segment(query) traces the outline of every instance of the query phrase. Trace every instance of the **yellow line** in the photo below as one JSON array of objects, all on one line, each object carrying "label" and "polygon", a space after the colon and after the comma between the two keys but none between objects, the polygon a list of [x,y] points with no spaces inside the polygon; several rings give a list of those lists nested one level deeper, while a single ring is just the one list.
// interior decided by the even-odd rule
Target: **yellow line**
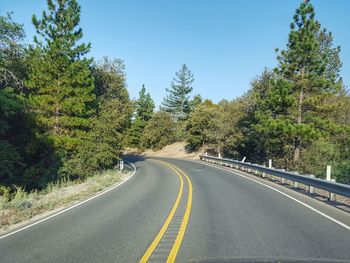
[{"label": "yellow line", "polygon": [[170,165],[174,170],[175,168],[178,170],[185,176],[188,183],[188,198],[185,212],[181,226],[174,244],[171,250],[166,263],[170,263],[175,262],[176,257],[181,245],[186,229],[189,219],[192,203],[192,195],[193,189],[192,184],[188,176],[180,169],[170,164]]},{"label": "yellow line", "polygon": [[147,261],[159,243],[161,239],[166,231],[179,205],[180,201],[183,191],[183,180],[181,174],[168,164],[166,163],[171,169],[175,171],[175,172],[179,178],[180,182],[180,188],[178,194],[178,195],[172,209],[163,225],[161,229],[143,256],[140,260],[139,262],[147,262]]}]

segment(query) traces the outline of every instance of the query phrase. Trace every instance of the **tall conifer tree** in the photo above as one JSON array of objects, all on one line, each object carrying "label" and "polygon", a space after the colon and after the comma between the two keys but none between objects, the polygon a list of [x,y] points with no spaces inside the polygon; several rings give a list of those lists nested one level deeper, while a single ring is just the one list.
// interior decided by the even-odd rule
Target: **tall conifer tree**
[{"label": "tall conifer tree", "polygon": [[80,20],[80,7],[76,0],[48,0],[48,13],[44,11],[40,20],[34,15],[32,21],[37,31],[38,37],[34,37],[35,46],[30,46],[28,58],[29,76],[26,86],[30,89],[29,102],[35,114],[39,129],[38,134],[49,137],[57,148],[68,152],[74,150],[81,142],[89,128],[89,122],[88,118],[94,113],[95,102],[94,87],[94,81],[89,68],[91,64],[91,60],[83,57],[90,49],[90,44],[78,43],[82,38],[82,29],[78,27]]},{"label": "tall conifer tree", "polygon": [[183,64],[180,70],[175,73],[175,77],[171,84],[171,88],[165,90],[168,92],[167,96],[163,100],[162,104],[165,110],[166,111],[171,113],[176,119],[183,120],[187,119],[189,113],[191,109],[189,100],[191,99],[189,95],[193,89],[192,84],[194,80],[193,74],[187,66]]},{"label": "tall conifer tree", "polygon": [[[281,51],[277,58],[279,63],[278,67],[275,71],[278,75],[277,79],[270,83],[267,100],[265,101],[266,109],[270,114],[265,113],[262,117],[271,129],[275,130],[278,137],[282,135],[293,141],[293,159],[295,164],[298,161],[301,149],[307,145],[310,141],[330,133],[335,124],[327,117],[332,109],[327,100],[338,93],[342,86],[338,76],[338,72],[341,64],[337,64],[337,59],[340,48],[332,48],[332,40],[331,36],[324,28],[322,31],[320,23],[315,18],[315,14],[314,9],[310,1],[305,0],[296,11],[289,29],[291,29],[286,49]],[[328,37],[327,43],[321,36]],[[267,116],[272,117],[267,120]]]},{"label": "tall conifer tree", "polygon": [[127,139],[128,144],[133,147],[140,147],[141,138],[145,127],[148,123],[152,117],[155,105],[151,97],[150,93],[146,93],[145,85],[143,85],[139,93],[139,98],[136,102],[135,108],[134,118],[133,122],[128,132]]}]

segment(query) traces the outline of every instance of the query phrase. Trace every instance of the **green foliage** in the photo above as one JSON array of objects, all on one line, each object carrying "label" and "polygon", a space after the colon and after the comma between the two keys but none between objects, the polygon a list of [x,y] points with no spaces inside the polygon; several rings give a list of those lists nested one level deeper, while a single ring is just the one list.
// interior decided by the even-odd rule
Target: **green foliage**
[{"label": "green foliage", "polygon": [[152,118],[145,127],[144,132],[141,138],[141,144],[143,148],[149,148],[157,150],[162,148],[167,145],[175,142],[175,124],[171,115],[164,111],[160,111],[155,113]]},{"label": "green foliage", "polygon": [[135,106],[134,119],[129,130],[127,132],[126,139],[128,146],[141,148],[141,137],[146,126],[150,119],[152,118],[154,109],[155,106],[150,94],[146,92],[145,86],[143,84],[139,94],[139,99],[135,102]]},{"label": "green foliage", "polygon": [[130,147],[134,147],[141,148],[141,139],[143,132],[144,129],[146,125],[147,124],[140,119],[142,118],[135,118],[132,122],[131,127],[128,129],[126,137],[126,144]]},{"label": "green foliage", "polygon": [[186,120],[191,109],[190,102],[190,98],[189,94],[191,93],[193,89],[192,84],[194,80],[193,75],[186,65],[184,64],[180,70],[175,73],[175,77],[171,84],[171,89],[166,88],[167,94],[162,103],[164,110],[170,113],[177,119],[182,120]]},{"label": "green foliage", "polygon": [[125,79],[124,66],[120,60],[111,61],[106,58],[99,64],[95,66],[96,81],[99,82],[100,87],[98,93],[98,115],[91,119],[91,128],[87,134],[83,144],[79,146],[72,158],[66,161],[60,171],[60,175],[71,178],[85,178],[103,170],[112,169],[115,164],[119,160],[122,153],[124,137],[124,133],[129,125],[130,119],[132,112],[132,105],[129,100],[128,93],[125,86]]},{"label": "green foliage", "polygon": [[329,165],[332,167],[332,177],[336,179],[337,182],[343,183],[350,184],[350,162],[349,155],[344,153],[345,147],[337,142],[329,138],[324,138],[326,139],[321,139],[314,142],[306,149],[303,152],[303,154],[296,168],[301,172],[307,174],[313,174],[319,178],[325,178],[326,174],[326,166]]},{"label": "green foliage", "polygon": [[12,20],[11,13],[7,13],[7,16],[0,16],[0,79],[1,85],[6,85],[14,87],[13,84],[20,84],[20,76],[18,76],[19,73],[23,73],[23,65],[22,61],[23,55],[23,47],[21,43],[25,36],[23,26],[17,23]]},{"label": "green foliage", "polygon": [[0,182],[4,184],[4,183],[8,183],[14,180],[15,179],[13,177],[17,174],[16,171],[18,169],[23,165],[21,157],[18,152],[16,148],[5,140],[1,141],[0,142],[0,160],[2,160],[0,163]]},{"label": "green foliage", "polygon": [[0,45],[1,49],[11,49],[11,47],[17,46],[19,41],[21,41],[25,36],[24,29],[23,31],[23,26],[17,23],[12,20],[11,13],[7,13],[7,15],[5,16],[0,16]]},{"label": "green foliage", "polygon": [[37,133],[48,136],[53,142],[58,151],[64,156],[66,152],[72,152],[81,144],[90,126],[89,118],[94,114],[95,95],[93,94],[94,88],[94,81],[90,71],[91,60],[83,57],[90,49],[90,45],[86,45],[82,43],[76,44],[82,39],[82,32],[81,28],[77,28],[80,20],[80,7],[75,0],[66,0],[55,3],[51,0],[48,0],[48,9],[49,13],[43,12],[43,18],[39,20],[33,15],[33,23],[40,38],[34,37],[35,46],[30,46],[28,51],[27,62],[29,70],[29,75],[26,85],[29,89],[29,103],[32,109],[35,113],[35,121],[38,126]]},{"label": "green foliage", "polygon": [[220,115],[218,119],[218,123],[219,127],[217,132],[218,144],[218,149],[223,155],[230,156],[237,158],[241,157],[239,146],[241,145],[242,140],[248,136],[242,128],[242,121],[247,115],[247,109],[252,103],[250,96],[245,95],[240,98],[230,101],[223,100],[218,104],[220,111]]},{"label": "green foliage", "polygon": [[313,174],[321,178],[325,178],[326,172],[326,165],[332,165],[339,161],[340,154],[340,150],[339,146],[332,142],[328,139],[324,139],[318,140],[314,142],[304,151],[300,161],[297,165],[298,171],[308,174]]},{"label": "green foliage", "polygon": [[199,94],[191,98],[193,75],[185,64],[176,73],[159,112],[154,113],[155,104],[143,84],[137,101],[131,103],[127,89],[124,61],[117,59],[111,60],[106,57],[96,63],[84,56],[90,51],[90,44],[82,43],[82,31],[79,27],[80,17],[80,7],[75,0],[48,0],[48,11],[43,13],[41,20],[33,15],[33,23],[37,32],[33,45],[26,49],[22,43],[25,35],[23,26],[13,21],[10,13],[0,17],[0,188],[1,202],[14,189],[7,188],[13,184],[23,186],[17,191],[19,208],[29,205],[21,202],[25,190],[44,188],[47,184],[60,178],[84,179],[101,171],[111,169],[120,158],[125,144],[133,147],[159,149],[173,142],[186,139],[192,151],[203,146],[227,156],[238,158],[246,156],[249,161],[263,163],[272,158],[275,166],[314,174],[319,177],[324,177],[326,165],[333,165],[333,174],[339,182],[350,183],[350,98],[346,91],[340,75],[341,66],[340,47],[333,47],[333,34],[323,28],[315,18],[314,8],[309,1],[304,1],[296,11],[291,24],[287,45],[277,56],[278,66],[272,71],[266,70],[251,83],[251,89],[241,97],[232,101],[224,100],[217,105],[208,100],[203,101]]},{"label": "green foliage", "polygon": [[95,80],[95,93],[98,99],[108,100],[113,99],[118,99],[124,102],[129,102],[128,93],[126,87],[126,81],[125,66],[123,60],[119,59],[115,59],[111,60],[107,57],[103,57],[103,59],[97,63],[93,64],[93,76]]},{"label": "green foliage", "polygon": [[336,180],[337,182],[342,183],[349,184],[350,186],[350,160],[348,156],[348,159],[337,161],[339,162],[335,163],[332,169],[333,169],[332,176],[337,179]]},{"label": "green foliage", "polygon": [[11,16],[8,12],[7,16],[0,16],[0,184],[9,186],[14,183],[19,184],[23,183],[23,175],[27,165],[31,163],[30,157],[25,150],[32,135],[28,128],[26,106],[26,101],[24,97],[21,93],[23,86],[22,80],[25,74],[23,63],[23,47],[21,43],[25,35],[22,26],[12,20]]},{"label": "green foliage", "polygon": [[218,120],[220,117],[219,107],[210,101],[206,101],[201,104],[197,106],[194,110],[189,116],[186,127],[187,134],[187,141],[189,144],[191,150],[197,150],[199,147],[210,144],[216,144],[218,139],[217,133],[219,129]]},{"label": "green foliage", "polygon": [[245,114],[239,122],[238,127],[244,135],[237,148],[240,153],[253,161],[264,162],[268,159],[273,159],[275,164],[281,167],[292,167],[298,165],[303,151],[308,149],[314,142],[319,140],[323,137],[335,136],[342,128],[334,118],[340,106],[338,99],[342,90],[342,85],[339,73],[341,63],[339,57],[340,47],[333,48],[333,39],[332,34],[321,28],[320,22],[316,21],[313,6],[307,1],[301,4],[294,15],[286,49],[279,52],[277,59],[280,65],[272,72],[265,69],[261,76],[252,82],[252,88],[247,95],[251,101],[250,106],[246,107]]},{"label": "green foliage", "polygon": [[139,98],[136,103],[136,118],[140,118],[143,122],[147,122],[152,118],[154,109],[155,107],[154,103],[151,97],[150,93],[146,93],[146,90],[144,85],[142,85],[142,87],[139,93]]},{"label": "green foliage", "polygon": [[192,111],[199,105],[203,102],[203,100],[200,94],[198,94],[194,96],[192,100],[191,99],[189,103],[190,107],[191,111]]},{"label": "green foliage", "polygon": [[186,129],[187,135],[186,139],[189,144],[189,150],[197,150],[201,147],[209,149],[215,149],[215,152],[223,154],[227,156],[232,156],[236,157],[239,156],[239,146],[244,137],[240,128],[240,122],[245,116],[245,107],[251,103],[247,95],[242,98],[230,101],[226,100],[222,100],[219,104],[213,104],[210,100],[206,100],[194,108],[190,115],[186,125]]},{"label": "green foliage", "polygon": [[328,98],[334,96],[339,93],[341,86],[338,75],[341,66],[338,55],[340,48],[332,48],[332,35],[324,29],[321,30],[321,26],[319,22],[315,20],[315,14],[314,9],[310,2],[306,1],[300,5],[295,14],[292,23],[286,50],[282,50],[278,56],[279,66],[275,71],[283,77],[271,91],[270,99],[278,99],[282,97],[286,105],[276,105],[276,100],[270,103],[275,103],[276,107],[285,106],[287,111],[284,115],[284,120],[277,119],[272,115],[272,120],[267,120],[275,127],[282,132],[282,136],[286,133],[287,137],[293,138],[293,160],[297,164],[302,149],[306,147],[308,143],[317,138],[325,135],[323,131],[330,132],[336,124],[326,117],[332,109],[325,103]]},{"label": "green foliage", "polygon": [[8,131],[11,127],[11,122],[15,119],[16,115],[20,114],[24,109],[24,107],[25,107],[23,98],[22,98],[13,92],[15,91],[11,88],[5,88],[1,90],[0,91],[0,136],[5,136],[3,137],[9,136]]}]

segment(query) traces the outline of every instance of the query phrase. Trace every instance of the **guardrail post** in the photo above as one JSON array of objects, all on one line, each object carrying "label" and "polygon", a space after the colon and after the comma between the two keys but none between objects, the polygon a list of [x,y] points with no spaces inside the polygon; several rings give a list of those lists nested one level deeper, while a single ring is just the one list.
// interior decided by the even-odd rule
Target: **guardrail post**
[{"label": "guardrail post", "polygon": [[[331,182],[335,182],[335,179],[331,179],[331,166],[329,165],[327,165],[326,174],[326,180]],[[329,193],[329,198],[328,196],[329,201],[335,201],[335,194],[330,192]]]},{"label": "guardrail post", "polygon": [[[294,181],[293,183],[293,187],[296,188],[298,188],[298,182]],[[297,172],[293,172],[298,175],[300,173]]]},{"label": "guardrail post", "polygon": [[[329,201],[336,201],[336,195],[333,193],[329,192]],[[335,179],[331,179],[331,182],[336,182],[336,180]]]},{"label": "guardrail post", "polygon": [[[313,194],[314,192],[314,187],[313,186],[309,186],[308,192],[310,193],[308,194]],[[310,175],[310,177],[315,178],[315,176],[314,175]]]},{"label": "guardrail post", "polygon": [[[271,170],[272,168],[272,159],[269,159],[269,163],[268,166]],[[271,178],[274,182],[274,177],[275,176],[271,175]]]},{"label": "guardrail post", "polygon": [[[264,178],[266,177],[265,171],[264,173],[263,171],[261,177]],[[265,163],[262,165],[265,166]]]},{"label": "guardrail post", "polygon": [[122,171],[123,171],[124,167],[124,161],[122,160],[120,161],[119,162],[119,170]]},{"label": "guardrail post", "polygon": [[[250,173],[251,171],[251,169],[249,168],[247,168],[247,172]],[[250,164],[250,162],[247,162],[247,164]]]},{"label": "guardrail post", "polygon": [[[281,177],[281,184],[285,184],[285,178]],[[280,169],[283,171],[285,171],[285,169]]]},{"label": "guardrail post", "polygon": [[326,179],[327,181],[331,181],[331,166],[327,165],[326,174]]}]

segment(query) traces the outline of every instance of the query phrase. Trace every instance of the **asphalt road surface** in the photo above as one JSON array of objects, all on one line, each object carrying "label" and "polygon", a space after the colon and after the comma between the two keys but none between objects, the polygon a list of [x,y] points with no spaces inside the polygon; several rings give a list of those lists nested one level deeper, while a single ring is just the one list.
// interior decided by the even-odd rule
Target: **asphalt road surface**
[{"label": "asphalt road surface", "polygon": [[[122,185],[92,200],[40,223],[0,239],[0,263],[30,262],[132,262],[145,261],[154,262],[214,262],[300,262],[342,260],[350,262],[350,215],[297,192],[252,176],[242,177],[225,168],[216,168],[200,162],[165,159],[161,160],[135,158],[131,160],[137,168],[135,175]],[[266,183],[294,198],[290,198],[265,186]],[[263,185],[249,179],[264,183]],[[310,206],[318,211],[313,211]]]}]

